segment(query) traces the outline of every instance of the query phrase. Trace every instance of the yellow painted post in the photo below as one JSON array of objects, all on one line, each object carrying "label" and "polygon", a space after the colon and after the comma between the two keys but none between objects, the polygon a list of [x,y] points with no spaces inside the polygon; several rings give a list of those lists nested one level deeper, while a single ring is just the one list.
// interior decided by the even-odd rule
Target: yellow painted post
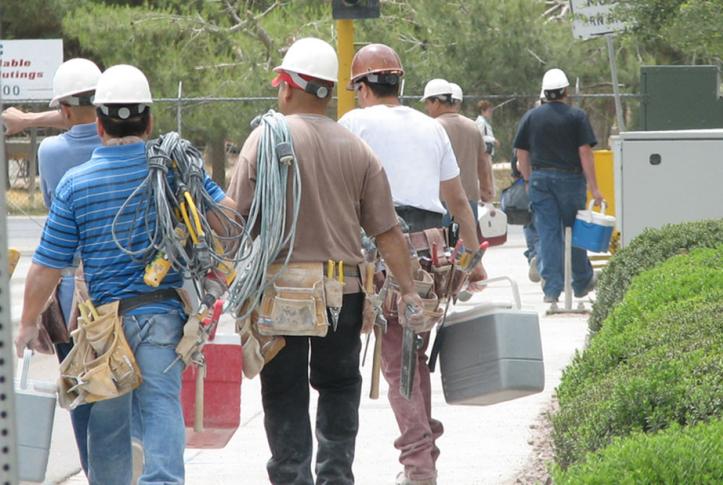
[{"label": "yellow painted post", "polygon": [[337,103],[337,117],[339,118],[355,107],[355,103],[354,92],[346,89],[350,78],[351,63],[354,55],[354,46],[353,41],[354,33],[353,20],[349,19],[336,20],[337,38],[337,53],[339,60],[339,67],[337,91],[338,102]]},{"label": "yellow painted post", "polygon": [[[615,216],[614,170],[612,150],[596,150],[593,152],[595,164],[595,170],[598,187],[606,202],[606,215]],[[588,205],[592,194],[588,190],[587,198]]]}]

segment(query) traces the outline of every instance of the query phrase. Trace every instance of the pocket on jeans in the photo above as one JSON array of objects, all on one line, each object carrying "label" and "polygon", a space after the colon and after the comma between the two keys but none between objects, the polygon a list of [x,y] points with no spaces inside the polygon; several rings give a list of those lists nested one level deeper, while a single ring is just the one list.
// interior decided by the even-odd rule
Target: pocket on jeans
[{"label": "pocket on jeans", "polygon": [[178,312],[173,311],[166,314],[152,315],[145,324],[148,325],[146,336],[143,340],[143,343],[159,346],[171,346],[175,348],[182,335],[183,329],[183,323]]}]

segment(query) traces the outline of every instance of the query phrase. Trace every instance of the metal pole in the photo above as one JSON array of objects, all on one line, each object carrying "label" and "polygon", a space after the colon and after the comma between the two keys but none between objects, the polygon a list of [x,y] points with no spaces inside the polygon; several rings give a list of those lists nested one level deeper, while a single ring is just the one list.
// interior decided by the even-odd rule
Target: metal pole
[{"label": "metal pole", "polygon": [[181,102],[182,94],[182,81],[179,81],[178,88],[178,93],[176,109],[177,121],[177,132],[181,137],[182,127],[182,100]]},{"label": "metal pole", "polygon": [[616,113],[618,128],[618,132],[625,132],[625,127],[619,88],[617,73],[616,59],[612,34],[605,35],[606,36],[611,72]]},{"label": "metal pole", "polygon": [[564,250],[564,309],[569,312],[572,308],[572,289],[571,285],[572,273],[572,263],[571,248],[572,228],[570,227],[565,227],[565,234],[564,241],[565,245]]},{"label": "metal pole", "polygon": [[[4,126],[0,126],[0,344],[0,396],[4,396],[0,401],[0,469],[3,483],[16,484],[18,480],[17,452],[16,447],[17,440],[14,391],[12,321],[10,312],[9,273],[9,264],[7,256],[7,240],[6,171]],[[0,112],[3,112],[2,87],[2,76],[0,76]],[[0,62],[2,59],[2,45],[0,41]]]},{"label": "metal pole", "polygon": [[354,54],[354,48],[353,44],[354,30],[353,21],[350,19],[336,20],[337,36],[337,51],[339,59],[339,68],[337,90],[337,117],[339,118],[355,107],[354,92],[346,89],[350,79],[351,64]]}]

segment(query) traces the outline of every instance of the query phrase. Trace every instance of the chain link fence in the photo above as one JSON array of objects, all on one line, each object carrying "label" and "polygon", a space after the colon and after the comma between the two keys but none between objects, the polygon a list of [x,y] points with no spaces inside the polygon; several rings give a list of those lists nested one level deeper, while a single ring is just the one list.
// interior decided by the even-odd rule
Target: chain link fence
[{"label": "chain link fence", "polygon": [[[208,170],[218,182],[228,180],[244,140],[251,130],[250,123],[254,117],[276,107],[276,96],[242,97],[241,98],[197,97],[160,98],[155,100],[154,109],[156,132],[178,131],[204,151]],[[39,128],[5,138],[6,166],[2,168],[7,176],[6,189],[8,214],[32,216],[46,213],[40,186],[37,158],[37,148],[43,138],[57,134],[57,130]],[[492,122],[495,135],[501,144],[494,154],[494,163],[501,164],[508,162],[512,149],[512,142],[517,124],[524,113],[535,105],[537,96],[511,94],[507,95],[466,95],[461,113],[474,120],[478,115],[477,103],[484,98],[495,106]],[[609,137],[617,133],[613,95],[608,93],[571,95],[570,103],[585,110],[588,114],[598,139],[598,148],[609,148]],[[636,129],[641,96],[626,93],[621,100],[628,130]],[[39,102],[14,104],[20,109],[31,111],[45,111],[47,104]],[[423,105],[419,100],[421,96],[402,96],[403,104],[423,111]],[[499,186],[507,186],[506,165],[498,165],[496,171]],[[329,115],[335,117],[337,100],[333,100],[329,108]]]}]

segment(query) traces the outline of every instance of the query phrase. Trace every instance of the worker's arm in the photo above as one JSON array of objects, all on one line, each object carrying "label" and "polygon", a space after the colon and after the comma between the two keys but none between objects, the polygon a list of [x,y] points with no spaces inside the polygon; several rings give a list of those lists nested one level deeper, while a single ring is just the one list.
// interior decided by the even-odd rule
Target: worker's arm
[{"label": "worker's arm", "polygon": [[17,357],[22,357],[25,347],[33,348],[33,341],[38,337],[38,330],[37,321],[39,316],[55,289],[61,276],[61,270],[47,267],[36,263],[32,263],[27,275],[24,293],[23,309],[21,315],[20,324],[15,341]]},{"label": "worker's arm", "polygon": [[588,188],[596,205],[600,205],[602,203],[603,197],[598,188],[596,178],[594,160],[592,148],[590,145],[585,144],[585,145],[580,146],[578,150],[583,172],[586,179]]},{"label": "worker's arm", "polygon": [[[479,243],[477,235],[477,225],[471,208],[464,192],[459,176],[458,176],[440,183],[440,189],[441,195],[454,219],[460,228],[460,234],[466,249],[473,251],[477,250]],[[481,261],[480,264],[470,275],[470,281],[478,281],[486,277]]]},{"label": "worker's arm", "polygon": [[384,259],[386,265],[394,276],[400,287],[403,305],[399,312],[401,322],[407,305],[414,305],[421,309],[422,301],[416,291],[416,287],[412,278],[412,272],[409,252],[407,248],[407,244],[398,225],[393,228],[375,236],[377,247]]},{"label": "worker's arm", "polygon": [[477,166],[478,178],[480,190],[480,198],[483,203],[492,202],[495,195],[495,190],[493,172],[491,162],[491,157],[486,152],[482,151],[479,156]]},{"label": "worker's arm", "polygon": [[26,129],[33,128],[45,128],[68,129],[67,122],[60,111],[56,110],[36,113],[32,112],[24,112],[14,107],[10,107],[3,111],[0,116],[7,130],[6,135],[12,135],[18,133]]},{"label": "worker's arm", "polygon": [[[214,212],[208,212],[208,222],[214,232],[220,236],[225,237],[231,236],[231,234],[227,234],[227,227]],[[236,220],[237,223],[242,222],[233,216],[236,210],[236,202],[226,195],[218,204],[223,208],[229,210],[224,210],[224,213],[232,219]]]},{"label": "worker's arm", "polygon": [[528,183],[531,173],[531,168],[529,158],[529,151],[517,148],[517,167],[523,178]]}]

